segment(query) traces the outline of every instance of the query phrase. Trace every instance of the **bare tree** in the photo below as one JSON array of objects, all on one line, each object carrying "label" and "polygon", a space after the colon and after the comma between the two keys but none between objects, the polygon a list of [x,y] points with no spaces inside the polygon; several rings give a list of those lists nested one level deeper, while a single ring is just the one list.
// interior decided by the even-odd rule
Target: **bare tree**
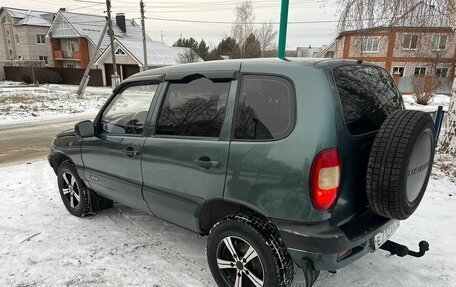
[{"label": "bare tree", "polygon": [[[456,158],[456,77],[455,73],[456,67],[456,63],[453,63],[453,76],[452,95],[449,107],[447,123],[445,129],[446,131],[443,138],[441,145],[441,151],[452,155]],[[450,10],[451,15],[453,19],[453,28],[456,32],[456,0],[448,0],[448,3]]]},{"label": "bare tree", "polygon": [[425,27],[453,27],[456,20],[451,14],[455,7],[454,0],[398,0],[394,1],[388,0],[338,0],[338,3],[341,15],[338,25],[339,32],[350,30],[355,30],[375,27],[404,26]]},{"label": "bare tree", "polygon": [[437,90],[443,85],[449,84],[449,79],[440,77],[437,73],[437,69],[442,62],[442,59],[448,51],[436,49],[433,48],[434,44],[433,34],[422,32],[423,33],[414,34],[419,40],[416,51],[412,53],[417,57],[430,59],[429,62],[422,66],[426,68],[426,74],[414,76],[412,80],[412,90],[415,95],[417,104],[427,105],[434,96]]},{"label": "bare tree", "polygon": [[232,27],[232,36],[236,41],[240,48],[240,57],[243,58],[245,57],[246,49],[246,45],[248,37],[254,32],[254,22],[255,18],[253,5],[252,0],[244,0],[237,5],[235,9],[236,13],[236,18],[235,22]]},{"label": "bare tree", "polygon": [[[454,33],[456,29],[456,0],[398,0],[394,1],[388,0],[338,0],[339,7],[341,16],[338,25],[339,32],[377,27],[398,27],[402,26],[417,27],[452,27]],[[453,81],[452,96],[446,129],[446,132],[443,138],[441,148],[442,152],[449,153],[456,156],[456,92],[455,63],[452,63],[451,73]],[[437,57],[439,56],[430,54],[426,57]]]},{"label": "bare tree", "polygon": [[259,26],[256,31],[256,37],[259,42],[261,51],[261,57],[265,57],[266,51],[271,50],[273,50],[275,47],[276,38],[278,33],[272,21],[263,21]]},{"label": "bare tree", "polygon": [[200,57],[192,50],[193,49],[187,48],[183,53],[179,54],[178,63],[182,64],[189,63],[194,63],[200,61]]},{"label": "bare tree", "polygon": [[449,107],[447,123],[445,129],[445,133],[442,140],[440,150],[444,152],[452,155],[456,157],[456,85],[453,85],[452,96],[451,101]]}]

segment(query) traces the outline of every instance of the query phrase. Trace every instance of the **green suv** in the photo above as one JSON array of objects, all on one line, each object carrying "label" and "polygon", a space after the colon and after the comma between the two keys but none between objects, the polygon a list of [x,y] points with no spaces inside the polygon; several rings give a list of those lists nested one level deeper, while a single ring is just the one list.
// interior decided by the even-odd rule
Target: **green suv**
[{"label": "green suv", "polygon": [[[139,209],[182,227],[207,236],[207,259],[212,274],[218,286],[290,286],[293,281],[293,262],[303,269],[307,286],[312,286],[321,270],[336,270],[381,247],[400,256],[415,253],[398,244],[388,240],[397,228],[400,220],[408,218],[418,206],[426,189],[433,162],[435,133],[432,118],[426,113],[404,110],[403,102],[395,83],[384,69],[361,61],[256,59],[220,61],[165,67],[136,74],[122,83],[114,92],[93,121],[84,121],[77,124],[74,130],[62,132],[53,141],[49,161],[56,173],[61,197],[68,211],[75,216],[84,216],[113,206],[114,201]],[[426,244],[420,244],[421,256],[427,250]]]}]

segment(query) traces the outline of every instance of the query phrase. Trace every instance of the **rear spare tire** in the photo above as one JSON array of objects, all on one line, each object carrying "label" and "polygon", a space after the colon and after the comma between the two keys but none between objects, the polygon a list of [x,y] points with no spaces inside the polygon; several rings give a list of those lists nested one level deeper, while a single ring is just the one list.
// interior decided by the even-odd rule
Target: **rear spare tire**
[{"label": "rear spare tire", "polygon": [[403,220],[409,217],[416,209],[420,203],[426,189],[429,179],[434,158],[435,142],[435,132],[433,120],[429,114],[420,111],[402,110],[389,115],[380,128],[375,138],[370,152],[367,171],[366,185],[367,199],[372,212],[387,218]]}]

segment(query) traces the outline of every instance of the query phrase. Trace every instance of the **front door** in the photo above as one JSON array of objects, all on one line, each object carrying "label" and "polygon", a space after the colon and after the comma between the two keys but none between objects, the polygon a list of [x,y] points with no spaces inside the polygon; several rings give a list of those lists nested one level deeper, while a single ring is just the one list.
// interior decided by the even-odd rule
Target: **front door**
[{"label": "front door", "polygon": [[158,82],[136,82],[122,87],[98,117],[96,122],[97,132],[96,136],[82,140],[82,157],[84,165],[84,174],[92,189],[99,194],[127,205],[145,210],[148,210],[141,194],[142,181],[141,166],[141,154],[145,139],[143,134],[149,109],[158,86]]},{"label": "front door", "polygon": [[168,82],[166,91],[162,96],[160,109],[156,113],[155,127],[152,135],[146,139],[144,147],[142,164],[144,179],[143,195],[152,212],[159,217],[192,230],[197,230],[196,209],[207,199],[223,197],[228,156],[232,109],[227,109],[228,101],[234,102],[236,85],[236,81],[231,82],[231,79],[221,80],[213,80],[199,74],[176,81]]}]

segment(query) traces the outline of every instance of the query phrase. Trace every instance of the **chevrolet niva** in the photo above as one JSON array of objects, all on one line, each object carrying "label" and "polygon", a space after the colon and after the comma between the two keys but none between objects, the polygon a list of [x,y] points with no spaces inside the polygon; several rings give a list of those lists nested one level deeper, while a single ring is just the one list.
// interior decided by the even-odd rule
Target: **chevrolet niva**
[{"label": "chevrolet niva", "polygon": [[62,132],[53,141],[49,161],[58,177],[58,185],[64,205],[74,216],[84,216],[113,206],[113,201],[136,208],[208,237],[206,250],[208,265],[218,286],[290,286],[293,281],[293,262],[303,270],[307,286],[313,285],[321,270],[336,270],[379,248],[388,250],[391,254],[421,256],[430,248],[426,241],[420,242],[420,252],[409,251],[407,247],[388,240],[399,226],[399,221],[407,219],[418,207],[426,189],[432,167],[435,145],[435,133],[432,118],[424,112],[405,110],[398,88],[385,69],[360,61],[255,59],[221,61],[164,67],[136,74],[123,82],[114,92],[93,121],[84,121],[77,124],[74,130]]}]

